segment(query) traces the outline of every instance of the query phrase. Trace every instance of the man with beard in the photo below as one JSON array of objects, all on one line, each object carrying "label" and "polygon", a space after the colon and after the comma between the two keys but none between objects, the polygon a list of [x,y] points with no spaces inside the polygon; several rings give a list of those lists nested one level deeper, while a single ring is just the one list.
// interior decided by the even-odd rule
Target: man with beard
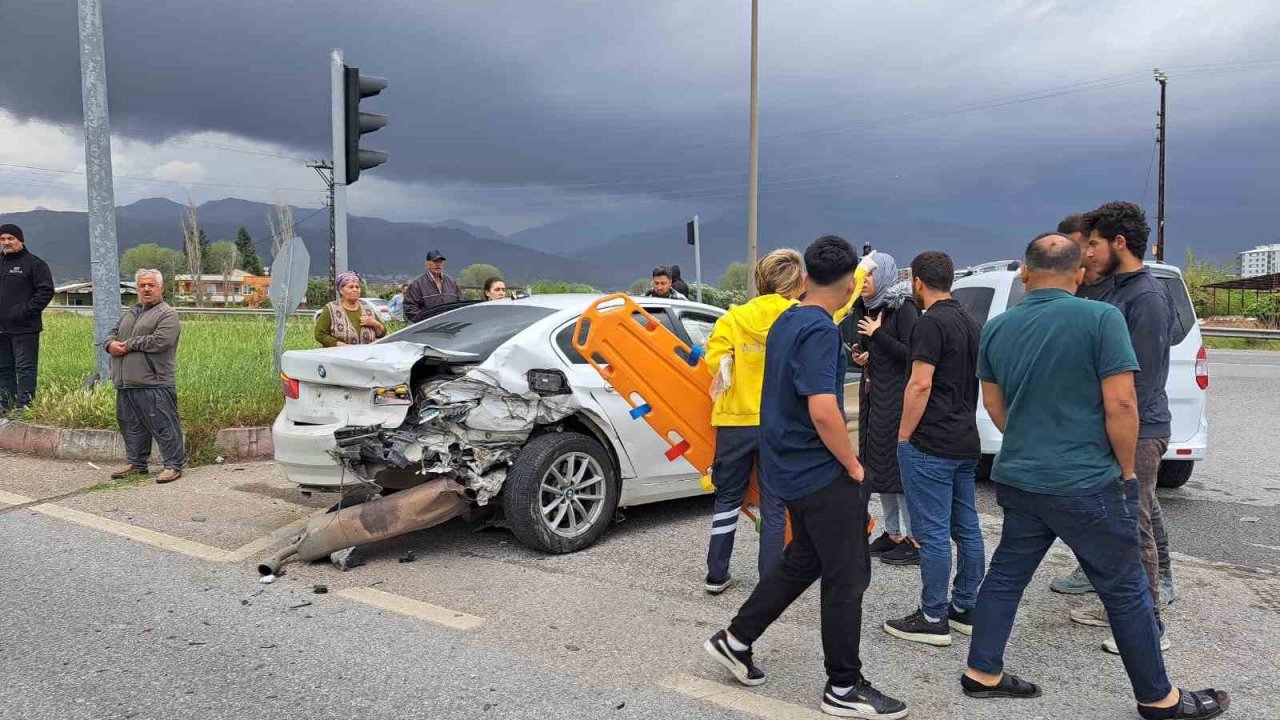
[{"label": "man with beard", "polygon": [[[1135,469],[1139,480],[1139,525],[1142,541],[1142,559],[1154,605],[1160,619],[1160,554],[1152,520],[1159,511],[1156,487],[1161,459],[1167,449],[1171,433],[1171,417],[1166,390],[1174,312],[1172,301],[1161,282],[1142,264],[1150,231],[1143,211],[1138,205],[1125,202],[1110,202],[1086,214],[1085,219],[1089,233],[1087,256],[1101,277],[1109,279],[1111,286],[1099,299],[1118,308],[1125,319],[1140,368],[1134,377],[1140,422]],[[1108,627],[1107,617],[1101,608],[1087,608],[1071,612],[1071,619],[1082,624]],[[1109,652],[1117,653],[1114,638],[1109,638],[1102,647]],[[1162,647],[1168,647],[1169,641],[1163,635],[1162,623]]]}]

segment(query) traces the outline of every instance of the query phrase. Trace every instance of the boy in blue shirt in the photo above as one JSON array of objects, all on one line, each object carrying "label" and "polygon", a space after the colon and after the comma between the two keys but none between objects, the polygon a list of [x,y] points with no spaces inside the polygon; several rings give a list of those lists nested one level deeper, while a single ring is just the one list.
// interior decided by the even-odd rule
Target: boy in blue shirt
[{"label": "boy in blue shirt", "polygon": [[705,649],[744,685],[762,685],[766,676],[752,661],[751,645],[815,580],[822,579],[821,624],[827,680],[820,707],[824,713],[844,717],[891,720],[907,715],[906,704],[875,690],[863,676],[859,651],[863,595],[870,580],[870,557],[865,529],[868,521],[867,496],[862,486],[863,471],[847,433],[843,411],[843,381],[846,359],[833,315],[852,298],[857,254],[845,239],[826,235],[809,246],[805,253],[807,291],[801,303],[783,313],[771,328],[767,339],[760,421],[760,471],[773,493],[785,502],[794,534],[779,563],[766,573],[730,625],[705,642]]}]

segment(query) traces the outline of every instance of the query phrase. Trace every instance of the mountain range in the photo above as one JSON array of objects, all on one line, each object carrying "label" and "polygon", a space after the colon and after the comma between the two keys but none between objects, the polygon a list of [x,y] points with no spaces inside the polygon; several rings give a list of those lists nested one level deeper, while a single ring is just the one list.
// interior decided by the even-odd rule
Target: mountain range
[{"label": "mountain range", "polygon": [[[349,246],[352,268],[374,279],[406,279],[420,273],[425,252],[436,248],[445,254],[453,274],[472,263],[488,263],[500,267],[513,283],[541,279],[586,282],[602,289],[619,289],[648,276],[655,265],[679,264],[687,281],[695,280],[694,252],[685,239],[685,217],[666,213],[594,211],[505,235],[483,225],[457,219],[423,222],[394,222],[375,217],[349,217]],[[1019,257],[1028,238],[1056,222],[1055,209],[1018,207],[977,227],[973,217],[945,223],[929,218],[927,211],[884,197],[816,198],[808,202],[762,204],[758,233],[760,254],[781,246],[802,248],[816,236],[832,232],[844,235],[860,248],[865,242],[894,254],[902,266],[923,249],[947,249],[960,265]],[[59,283],[89,276],[88,227],[86,213],[41,209],[0,215],[0,222],[22,225],[30,249],[48,261]],[[116,209],[119,251],[147,242],[181,250],[180,220],[185,206],[164,198],[148,198]],[[727,204],[700,217],[703,280],[714,285],[731,262],[745,259],[746,220],[742,207]],[[210,241],[233,239],[239,226],[248,228],[264,261],[270,264],[270,240],[266,219],[275,209],[268,204],[231,198],[203,203],[196,211]],[[1183,220],[1181,235],[1206,238],[1193,246],[1199,255],[1230,262],[1241,239],[1229,232],[1229,218],[1205,217]],[[312,275],[327,276],[327,213],[324,208],[293,208],[297,231],[310,251]],[[1191,243],[1170,240],[1166,261],[1180,264]]]}]

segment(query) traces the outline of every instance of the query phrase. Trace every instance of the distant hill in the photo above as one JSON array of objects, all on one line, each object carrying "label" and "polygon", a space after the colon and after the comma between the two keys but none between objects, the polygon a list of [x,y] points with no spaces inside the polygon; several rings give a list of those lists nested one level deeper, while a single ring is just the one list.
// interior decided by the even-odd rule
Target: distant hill
[{"label": "distant hill", "polygon": [[[369,276],[387,278],[408,278],[421,273],[426,252],[437,248],[449,258],[449,270],[454,273],[473,263],[489,263],[501,268],[511,281],[541,279],[578,281],[597,278],[597,269],[587,264],[530,249],[498,239],[481,237],[453,226],[461,221],[440,223],[390,222],[379,218],[350,216],[348,227],[351,268]],[[23,228],[30,250],[48,261],[58,283],[90,276],[87,214],[39,209],[26,212],[0,214],[0,223],[16,223]],[[153,243],[181,250],[181,218],[184,206],[166,199],[150,198],[117,208],[117,234],[120,253],[139,244]],[[270,263],[270,241],[266,218],[273,211],[272,205],[230,198],[202,204],[197,208],[201,226],[211,242],[234,239],[239,226],[247,227],[264,262]],[[323,208],[294,208],[294,219],[312,258],[311,273],[315,276],[328,275],[328,240],[327,211]],[[469,226],[481,233],[485,228]]]}]

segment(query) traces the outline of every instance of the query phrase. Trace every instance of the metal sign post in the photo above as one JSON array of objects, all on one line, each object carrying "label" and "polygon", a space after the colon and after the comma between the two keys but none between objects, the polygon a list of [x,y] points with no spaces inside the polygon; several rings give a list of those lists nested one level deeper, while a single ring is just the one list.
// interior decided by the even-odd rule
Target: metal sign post
[{"label": "metal sign post", "polygon": [[696,214],[686,225],[687,237],[687,242],[694,247],[695,259],[695,272],[696,302],[702,302],[702,285],[700,251],[700,233],[699,218]]},{"label": "metal sign post", "polygon": [[280,372],[280,362],[283,351],[287,319],[305,299],[310,268],[310,259],[309,254],[301,238],[296,236],[287,240],[272,261],[272,282],[268,293],[272,303],[276,318],[276,333],[273,357],[275,372]]}]

